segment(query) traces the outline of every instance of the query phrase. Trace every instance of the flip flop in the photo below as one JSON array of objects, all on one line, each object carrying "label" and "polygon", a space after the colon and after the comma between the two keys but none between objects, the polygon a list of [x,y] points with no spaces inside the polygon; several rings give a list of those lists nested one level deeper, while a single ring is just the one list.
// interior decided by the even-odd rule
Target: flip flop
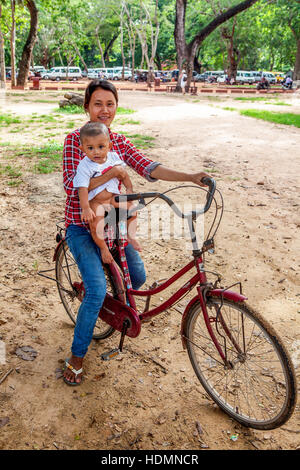
[{"label": "flip flop", "polygon": [[[74,369],[68,362],[69,358],[68,357],[65,361],[65,366],[63,369],[63,371],[67,369],[67,368],[70,369],[74,374],[76,379],[76,376],[83,372],[81,367],[79,370]],[[65,383],[71,386],[76,386],[81,385],[81,384],[83,380],[83,376],[80,382],[72,382],[68,380],[64,375],[63,378],[63,379]]]}]

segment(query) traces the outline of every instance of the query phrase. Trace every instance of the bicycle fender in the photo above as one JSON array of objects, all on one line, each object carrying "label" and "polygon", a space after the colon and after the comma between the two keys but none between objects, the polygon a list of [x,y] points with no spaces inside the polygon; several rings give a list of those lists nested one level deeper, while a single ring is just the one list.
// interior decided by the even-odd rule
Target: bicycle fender
[{"label": "bicycle fender", "polygon": [[185,327],[187,316],[187,315],[190,309],[196,302],[200,302],[199,297],[198,295],[191,299],[190,301],[186,307],[182,317],[181,324],[181,337],[183,348],[184,349],[186,349]]},{"label": "bicycle fender", "polygon": [[236,302],[242,302],[248,299],[246,297],[239,293],[233,291],[221,289],[212,289],[214,290],[210,290],[207,294],[207,296],[215,296],[222,297],[229,300]]},{"label": "bicycle fender", "polygon": [[64,241],[64,239],[61,239],[58,243],[55,249],[55,251],[53,257],[53,261],[56,261],[57,253],[61,245]]},{"label": "bicycle fender", "polygon": [[[215,296],[230,300],[234,302],[242,302],[248,299],[243,295],[233,291],[220,289],[214,289],[207,292],[207,297]],[[181,324],[181,338],[184,350],[186,348],[185,329],[186,319],[191,307],[197,302],[201,303],[200,302],[199,295],[196,295],[187,305],[183,314]]]}]

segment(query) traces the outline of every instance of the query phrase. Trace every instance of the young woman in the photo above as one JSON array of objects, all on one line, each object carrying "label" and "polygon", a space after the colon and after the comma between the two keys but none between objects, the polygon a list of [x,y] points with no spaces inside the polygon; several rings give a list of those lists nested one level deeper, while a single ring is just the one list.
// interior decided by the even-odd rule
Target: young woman
[{"label": "young woman", "polygon": [[[85,289],[85,295],[78,312],[71,351],[72,355],[66,362],[64,372],[64,381],[70,385],[79,385],[82,380],[82,369],[83,359],[88,349],[99,312],[106,294],[106,281],[102,265],[100,250],[94,242],[86,224],[81,221],[80,206],[78,192],[73,186],[73,180],[78,165],[84,155],[80,149],[80,132],[78,128],[67,136],[64,143],[63,166],[63,173],[64,187],[67,194],[65,211],[66,237],[67,242],[81,273]],[[112,132],[110,128],[116,114],[118,103],[118,96],[116,88],[112,83],[105,80],[96,79],[90,82],[86,89],[84,103],[84,108],[88,115],[91,122],[100,122],[106,125],[109,130],[112,148],[126,164],[132,168],[141,176],[152,182],[157,180],[193,182],[203,187],[202,178],[209,175],[202,172],[191,174],[176,171],[163,166],[159,162],[154,162],[146,157],[123,135]],[[146,279],[144,266],[139,254],[129,243],[125,249],[133,289],[139,289],[144,283]],[[126,170],[120,166],[115,166],[102,175],[92,179],[89,188],[91,190],[115,177],[122,179]]]}]

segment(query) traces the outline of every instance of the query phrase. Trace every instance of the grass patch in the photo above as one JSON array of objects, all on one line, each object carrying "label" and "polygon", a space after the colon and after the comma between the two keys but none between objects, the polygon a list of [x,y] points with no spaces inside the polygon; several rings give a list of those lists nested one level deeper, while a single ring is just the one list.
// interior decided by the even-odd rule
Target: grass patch
[{"label": "grass patch", "polygon": [[258,110],[253,110],[250,109],[246,110],[241,110],[240,113],[242,115],[275,123],[287,125],[291,125],[295,126],[299,128],[300,126],[300,114],[288,113],[278,113],[270,111]]},{"label": "grass patch", "polygon": [[121,119],[116,121],[117,124],[124,125],[128,124],[137,125],[141,124],[141,122],[140,121],[127,118],[123,118]]},{"label": "grass patch", "polygon": [[222,109],[230,111],[236,111],[236,108],[232,107],[230,107],[226,106],[228,107],[223,107]]},{"label": "grass patch", "polygon": [[10,186],[19,186],[22,182],[22,173],[20,168],[15,166],[8,165],[2,166],[4,165],[0,165],[0,174],[3,175],[8,178],[7,184]]},{"label": "grass patch", "polygon": [[136,112],[137,111],[129,108],[118,107],[117,109],[117,113],[115,114],[132,114]]},{"label": "grass patch", "polygon": [[154,141],[155,139],[153,137],[139,134],[135,134],[131,135],[127,135],[128,138],[133,144],[135,146],[138,148],[146,149],[155,147],[154,146]]},{"label": "grass patch", "polygon": [[[26,173],[43,174],[47,174],[58,171],[61,171],[62,167],[62,157],[63,145],[53,140],[45,145],[40,146],[22,145],[24,146],[17,145],[13,146],[8,144],[3,143],[1,147],[6,147],[5,158],[19,162],[19,165],[23,165],[23,167],[10,164],[6,165],[0,165],[0,175],[4,175],[9,180],[5,182],[11,186],[17,186],[23,182],[21,170],[25,169]],[[26,160],[30,160],[27,164]]]},{"label": "grass patch", "polygon": [[54,162],[48,159],[43,159],[34,165],[33,169],[35,173],[44,174],[49,174],[58,170],[60,168],[59,167],[56,162]]},{"label": "grass patch", "polygon": [[267,97],[269,98],[263,97],[238,97],[234,98],[234,100],[239,101],[253,102],[266,101],[266,99],[275,99],[278,97],[275,95],[271,96]]},{"label": "grass patch", "polygon": [[53,110],[53,113],[72,114],[82,114],[84,113],[84,109],[83,106],[74,105],[71,105],[60,108],[57,108]]},{"label": "grass patch", "polygon": [[1,115],[0,116],[0,124],[5,125],[9,125],[17,123],[21,123],[21,119],[17,117],[15,117],[9,114],[3,114]]},{"label": "grass patch", "polygon": [[273,102],[267,102],[264,104],[270,104],[280,106],[292,106],[291,104],[281,101],[277,101]]}]

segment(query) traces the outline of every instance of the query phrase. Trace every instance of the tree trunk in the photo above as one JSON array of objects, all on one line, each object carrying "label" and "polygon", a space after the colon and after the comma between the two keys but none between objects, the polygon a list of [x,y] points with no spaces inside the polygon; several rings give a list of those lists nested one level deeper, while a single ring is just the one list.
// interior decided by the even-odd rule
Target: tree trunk
[{"label": "tree trunk", "polygon": [[37,37],[38,15],[38,11],[35,4],[34,0],[25,0],[25,5],[28,9],[30,13],[30,28],[28,37],[26,42],[24,46],[22,56],[19,65],[19,72],[17,80],[17,85],[24,86],[28,76],[30,66],[30,62],[33,48]]},{"label": "tree trunk", "polygon": [[300,80],[300,37],[297,41],[297,48],[295,64],[294,69],[293,80]]},{"label": "tree trunk", "polygon": [[109,61],[109,52],[112,47],[114,42],[115,42],[119,35],[118,31],[112,38],[109,42],[108,44],[105,48],[104,55],[104,59],[105,61]]},{"label": "tree trunk", "polygon": [[[4,37],[1,28],[1,23],[0,24],[0,89],[5,89],[6,87],[6,79],[5,60],[4,39]],[[0,22],[1,22],[2,12],[2,7],[0,2]]]},{"label": "tree trunk", "polygon": [[98,46],[100,52],[102,64],[102,67],[105,68],[104,54],[103,50],[98,33],[99,33],[100,25],[99,23],[96,27],[95,32],[96,37]]},{"label": "tree trunk", "polygon": [[125,58],[124,51],[123,37],[124,35],[123,26],[123,14],[124,16],[123,8],[120,15],[120,44],[121,48],[122,66],[122,80],[124,80]]},{"label": "tree trunk", "polygon": [[[183,68],[185,68],[188,76],[187,79],[187,87],[189,87],[192,79],[193,66],[194,58],[204,40],[219,26],[231,18],[255,4],[259,0],[246,0],[230,8],[214,18],[210,23],[199,31],[188,45],[185,36],[185,17],[187,4],[187,0],[176,0],[176,15],[174,35],[177,54],[177,62],[180,73]],[[181,89],[178,82],[176,91]]]},{"label": "tree trunk", "polygon": [[[83,65],[85,71],[88,72],[88,68],[86,63],[81,53],[80,52],[79,48],[77,46],[76,42],[71,41],[73,42],[72,43],[76,52],[80,59]],[[70,22],[70,18],[69,20],[69,24],[70,32],[71,37],[74,37],[74,33],[71,21]]]},{"label": "tree trunk", "polygon": [[11,0],[11,12],[12,22],[10,40],[11,61],[11,85],[12,87],[16,85],[16,71],[15,52],[15,35],[16,35],[15,31],[16,27],[15,20],[15,0]]}]

